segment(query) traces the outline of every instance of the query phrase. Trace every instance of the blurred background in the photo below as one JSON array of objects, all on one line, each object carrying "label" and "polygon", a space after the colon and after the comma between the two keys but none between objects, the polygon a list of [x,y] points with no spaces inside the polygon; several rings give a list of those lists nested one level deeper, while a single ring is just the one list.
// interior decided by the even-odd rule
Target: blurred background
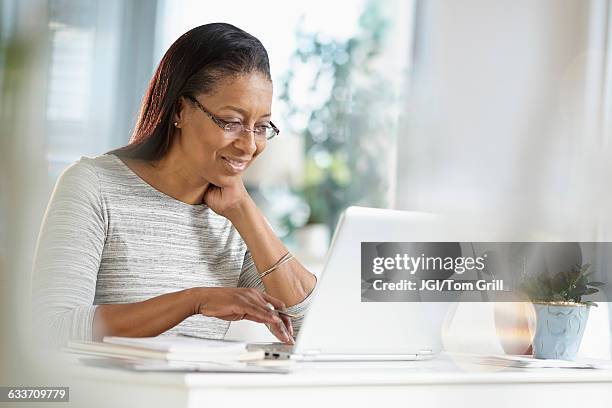
[{"label": "blurred background", "polygon": [[24,353],[20,348],[29,301],[29,275],[38,229],[56,179],[63,169],[82,156],[96,156],[128,142],[145,88],[164,51],[184,31],[209,22],[230,22],[259,38],[269,52],[275,92],[272,115],[281,132],[245,176],[246,185],[280,236],[315,272],[319,272],[338,216],[348,205],[356,205],[451,213],[485,226],[502,225],[498,231],[509,231],[521,239],[607,241],[612,239],[612,9],[610,0],[346,0],[342,1],[304,0],[289,2],[226,0],[222,2],[187,0],[2,0],[0,11],[0,263],[1,363],[14,374]]}]

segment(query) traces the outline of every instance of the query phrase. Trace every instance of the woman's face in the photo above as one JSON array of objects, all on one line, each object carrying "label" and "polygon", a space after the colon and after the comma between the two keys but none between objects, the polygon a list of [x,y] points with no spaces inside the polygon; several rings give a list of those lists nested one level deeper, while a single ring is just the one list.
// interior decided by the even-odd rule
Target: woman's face
[{"label": "woman's face", "polygon": [[[177,120],[180,132],[175,140],[186,163],[205,181],[221,187],[231,184],[265,148],[267,140],[255,136],[253,132],[244,131],[236,138],[229,137],[209,116],[190,100],[184,99]],[[251,130],[256,126],[269,124],[271,119],[272,83],[260,73],[248,73],[219,81],[212,93],[195,95],[199,103],[214,116],[225,122],[239,122]]]}]

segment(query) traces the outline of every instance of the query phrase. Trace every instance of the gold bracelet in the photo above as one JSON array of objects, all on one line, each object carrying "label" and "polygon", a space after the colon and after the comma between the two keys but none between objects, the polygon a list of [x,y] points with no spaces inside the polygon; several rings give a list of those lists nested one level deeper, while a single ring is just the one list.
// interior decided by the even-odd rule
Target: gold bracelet
[{"label": "gold bracelet", "polygon": [[294,256],[289,252],[287,252],[283,257],[278,260],[275,264],[268,269],[263,272],[260,273],[260,278],[263,278],[269,274],[274,271],[287,262],[294,258]]}]

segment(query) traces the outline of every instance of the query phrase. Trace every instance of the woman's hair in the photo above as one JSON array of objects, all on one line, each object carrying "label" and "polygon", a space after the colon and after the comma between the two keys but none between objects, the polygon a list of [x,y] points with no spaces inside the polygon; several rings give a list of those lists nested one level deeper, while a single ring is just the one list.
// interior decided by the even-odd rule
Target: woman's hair
[{"label": "woman's hair", "polygon": [[128,145],[108,152],[120,156],[138,158],[148,160],[155,160],[164,156],[172,144],[173,130],[173,116],[177,111],[179,97],[189,95],[193,96],[212,92],[219,80],[236,75],[258,72],[271,80],[268,56],[264,47],[258,39],[244,31],[232,25],[224,23],[212,23],[193,28],[175,41],[166,52],[150,82],[142,103],[137,123]]}]

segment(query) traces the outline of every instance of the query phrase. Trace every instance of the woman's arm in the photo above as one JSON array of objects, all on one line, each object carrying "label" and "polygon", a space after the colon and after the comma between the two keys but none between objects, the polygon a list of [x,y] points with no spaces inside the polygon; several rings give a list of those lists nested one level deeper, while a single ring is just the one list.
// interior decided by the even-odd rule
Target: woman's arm
[{"label": "woman's arm", "polygon": [[[281,309],[284,305],[272,296],[260,292],[255,289],[243,288],[216,288],[198,287],[158,296],[141,302],[122,304],[112,304],[98,305],[94,316],[93,329],[93,339],[99,341],[105,336],[144,337],[156,336],[170,329],[192,315],[201,314],[226,320],[235,320],[246,319],[258,322],[283,326],[281,319],[265,305],[270,302]],[[277,335],[280,340],[290,343],[291,339],[286,335]]]},{"label": "woman's arm", "polygon": [[[289,251],[276,235],[252,199],[247,195],[241,203],[224,214],[236,228],[247,245],[258,271],[265,271],[285,255]],[[267,293],[277,298],[289,306],[302,302],[312,291],[316,283],[316,277],[311,273],[295,258],[285,263],[273,272],[266,275],[262,280]]]},{"label": "woman's arm", "polygon": [[105,304],[97,306],[93,323],[93,340],[101,341],[104,336],[147,337],[156,336],[175,326],[195,313],[192,297],[188,289],[158,296],[141,302],[121,304]]},{"label": "woman's arm", "polygon": [[[209,185],[204,195],[204,202],[214,211],[230,220],[245,242],[251,254],[257,270],[261,272],[266,270],[275,264],[288,252],[286,247],[276,235],[246,190],[240,177],[236,177],[231,184],[222,187]],[[288,306],[293,306],[303,301],[314,289],[317,278],[304,268],[296,259],[292,259],[262,279],[266,292],[277,298]]]}]

